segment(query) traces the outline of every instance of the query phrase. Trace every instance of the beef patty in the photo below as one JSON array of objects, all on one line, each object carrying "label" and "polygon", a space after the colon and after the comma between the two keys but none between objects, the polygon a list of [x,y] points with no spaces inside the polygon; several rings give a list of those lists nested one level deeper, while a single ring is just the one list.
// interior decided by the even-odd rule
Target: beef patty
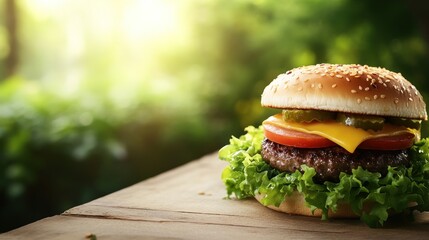
[{"label": "beef patty", "polygon": [[386,151],[357,149],[354,153],[350,153],[344,149],[338,146],[323,148],[297,148],[278,144],[267,139],[263,140],[261,153],[264,160],[274,168],[284,172],[294,172],[300,169],[300,165],[304,164],[315,169],[316,173],[314,180],[319,182],[328,181],[339,182],[339,173],[343,172],[351,174],[351,170],[359,166],[371,172],[378,172],[383,175],[387,174],[387,170],[388,166],[409,166],[408,150],[404,150]]}]

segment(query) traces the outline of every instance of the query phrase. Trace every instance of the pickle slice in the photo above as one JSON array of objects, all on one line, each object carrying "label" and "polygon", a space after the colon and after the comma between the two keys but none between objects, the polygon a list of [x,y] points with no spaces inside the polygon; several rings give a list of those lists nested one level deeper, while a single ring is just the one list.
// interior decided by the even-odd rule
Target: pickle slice
[{"label": "pickle slice", "polygon": [[383,117],[373,116],[368,116],[352,114],[340,113],[337,116],[337,121],[345,125],[363,129],[366,130],[372,130],[377,131],[382,129],[384,124],[385,119]]},{"label": "pickle slice", "polygon": [[410,128],[416,129],[420,129],[421,123],[422,121],[420,120],[404,118],[395,117],[391,117],[387,119],[387,123],[388,122],[395,125],[404,126]]},{"label": "pickle slice", "polygon": [[283,120],[287,121],[300,122],[308,122],[317,121],[321,122],[322,121],[331,120],[335,119],[336,113],[327,111],[319,110],[304,110],[290,109],[286,109],[282,111],[283,119]]}]

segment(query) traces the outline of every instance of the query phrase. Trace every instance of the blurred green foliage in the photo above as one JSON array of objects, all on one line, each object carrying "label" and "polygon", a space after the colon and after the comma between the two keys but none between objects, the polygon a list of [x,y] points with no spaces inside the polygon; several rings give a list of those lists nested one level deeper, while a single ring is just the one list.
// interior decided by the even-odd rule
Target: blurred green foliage
[{"label": "blurred green foliage", "polygon": [[[231,135],[240,135],[246,125],[256,125],[274,111],[260,107],[259,98],[264,86],[279,74],[294,67],[322,62],[341,63],[358,63],[384,67],[401,73],[416,85],[428,100],[429,83],[426,79],[429,74],[429,40],[424,35],[429,26],[420,15],[429,5],[423,1],[363,1],[342,0],[324,1],[318,0],[296,1],[251,0],[123,1],[64,1],[45,8],[39,7],[47,1],[23,1],[18,1],[18,11],[20,18],[20,64],[16,76],[5,79],[0,87],[0,231],[4,231],[49,215],[57,214],[71,207],[122,188],[215,150],[227,142]],[[0,60],[4,60],[9,52],[4,20],[0,20]],[[5,76],[4,65],[0,65],[0,75]],[[423,135],[428,136],[428,127],[424,124]],[[171,36],[160,30],[173,29]],[[167,18],[161,25],[159,16]],[[157,15],[150,15],[151,6]]]},{"label": "blurred green foliage", "polygon": [[0,86],[0,174],[1,208],[0,217],[5,226],[31,221],[49,215],[57,214],[75,205],[88,201],[149,177],[216,149],[220,142],[212,139],[222,139],[210,119],[206,121],[193,112],[178,108],[161,107],[157,102],[146,102],[142,99],[134,105],[125,107],[114,102],[101,92],[87,91],[80,89],[79,93],[68,94],[46,85],[15,78],[4,82]]}]

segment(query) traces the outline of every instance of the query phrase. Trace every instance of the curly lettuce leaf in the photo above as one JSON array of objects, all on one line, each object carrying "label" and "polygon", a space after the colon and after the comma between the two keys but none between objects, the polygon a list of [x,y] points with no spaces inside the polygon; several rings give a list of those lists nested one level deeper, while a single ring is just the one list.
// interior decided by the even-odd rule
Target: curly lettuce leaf
[{"label": "curly lettuce leaf", "polygon": [[[429,211],[429,139],[424,139],[416,143],[410,150],[411,162],[411,167],[388,167],[388,171],[385,176],[367,171],[360,167],[352,170],[352,174],[340,173],[339,182],[329,182],[319,183],[313,182],[313,177],[316,173],[314,169],[302,164],[300,171],[289,173],[280,172],[264,162],[261,155],[261,144],[264,137],[262,127],[256,128],[251,126],[244,129],[248,132],[239,138],[232,137],[229,144],[222,148],[219,152],[219,158],[230,163],[222,173],[221,177],[226,187],[228,197],[234,196],[239,199],[251,197],[261,193],[264,197],[261,201],[266,206],[271,205],[278,206],[290,195],[295,191],[302,193],[306,202],[312,211],[318,209],[322,210],[322,219],[327,219],[329,210],[335,212],[341,203],[348,203],[356,214],[370,227],[382,226],[391,212],[403,212],[408,210]],[[412,202],[414,206],[409,207]]]}]

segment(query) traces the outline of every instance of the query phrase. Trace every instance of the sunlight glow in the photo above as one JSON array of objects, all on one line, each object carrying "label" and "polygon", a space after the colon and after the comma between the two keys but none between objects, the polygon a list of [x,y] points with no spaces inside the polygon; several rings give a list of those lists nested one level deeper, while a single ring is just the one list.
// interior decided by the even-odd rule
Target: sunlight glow
[{"label": "sunlight glow", "polygon": [[[32,24],[47,27],[41,28],[44,32],[38,32],[36,45],[31,46],[37,49],[48,49],[53,53],[46,64],[52,67],[49,72],[44,72],[40,78],[56,81],[60,79],[65,82],[64,87],[71,91],[78,90],[82,84],[88,84],[88,78],[91,82],[100,81],[117,81],[120,85],[133,84],[142,81],[142,76],[150,76],[161,62],[157,62],[161,53],[173,49],[177,49],[181,39],[186,39],[186,31],[185,26],[186,16],[183,12],[183,3],[173,0],[129,0],[113,1],[95,0],[91,1],[79,0],[23,0],[22,6],[32,19],[28,24],[30,30]],[[153,77],[149,77],[146,81],[155,81]]]},{"label": "sunlight glow", "polygon": [[178,29],[179,18],[176,5],[162,0],[147,0],[145,1],[137,1],[135,4],[126,6],[125,13],[123,20],[123,26],[124,32],[130,40],[140,40],[145,39],[154,40],[158,38],[162,38],[175,33]]},{"label": "sunlight glow", "polygon": [[25,6],[29,6],[29,10],[31,11],[33,16],[37,17],[39,19],[47,18],[58,13],[58,10],[62,8],[66,5],[69,0],[27,0],[23,2],[22,2]]}]

